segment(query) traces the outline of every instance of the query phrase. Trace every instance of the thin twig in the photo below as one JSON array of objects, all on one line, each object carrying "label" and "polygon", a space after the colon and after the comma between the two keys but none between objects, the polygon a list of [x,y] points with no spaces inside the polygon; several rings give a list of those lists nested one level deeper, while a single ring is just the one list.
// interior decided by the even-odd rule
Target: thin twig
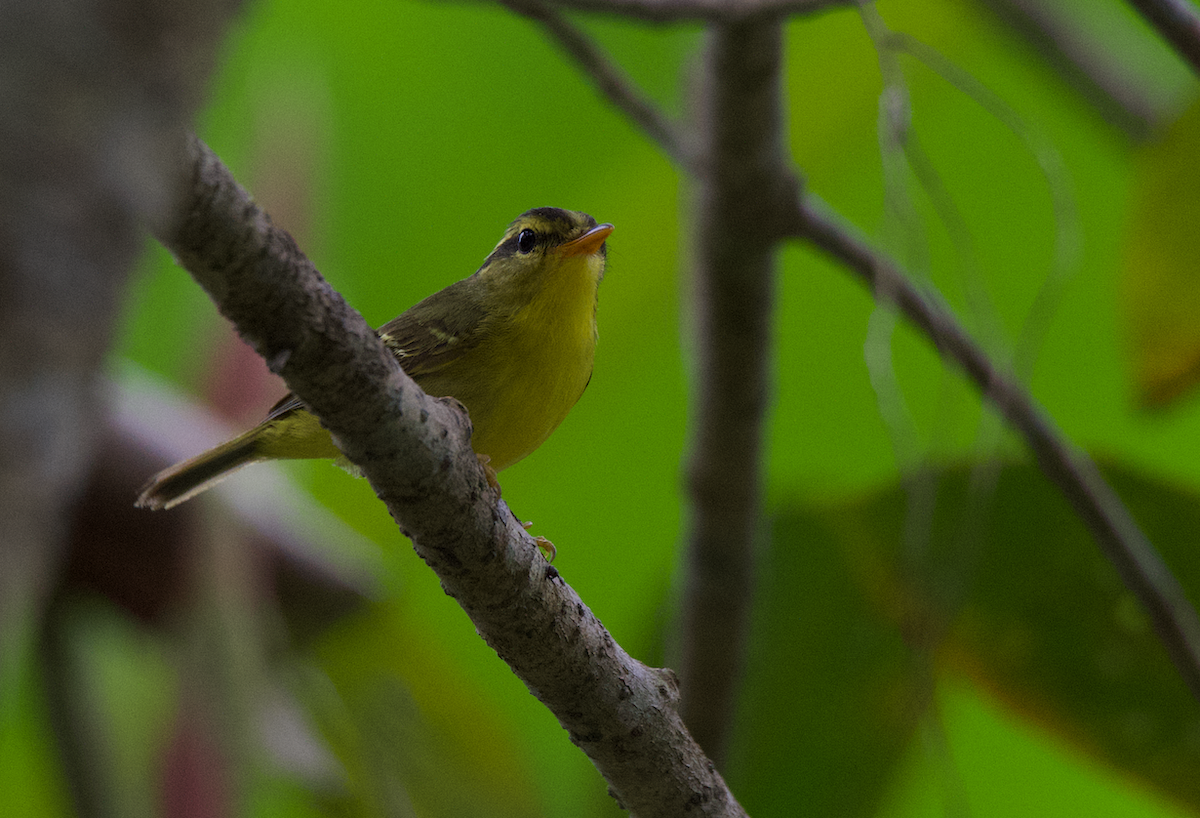
[{"label": "thin twig", "polygon": [[554,5],[575,10],[599,12],[656,23],[669,23],[689,21],[734,22],[765,16],[798,16],[858,5],[858,0],[554,0]]},{"label": "thin twig", "polygon": [[1194,5],[1186,0],[1128,0],[1129,4],[1139,11],[1142,15],[1192,68],[1195,73],[1200,77],[1200,13]]},{"label": "thin twig", "polygon": [[862,277],[876,296],[893,302],[934,344],[943,357],[955,361],[1010,424],[1023,435],[1044,473],[1058,486],[1122,578],[1147,611],[1160,638],[1192,694],[1200,700],[1200,619],[1178,582],[1089,457],[1068,442],[1032,398],[1013,378],[998,370],[984,352],[956,322],[950,312],[918,291],[893,263],[841,225],[810,197],[794,206],[793,235],[807,241]]},{"label": "thin twig", "polygon": [[1044,334],[1078,265],[1083,241],[1079,213],[1067,168],[1056,145],[1036,128],[1029,124],[1003,99],[978,79],[931,47],[908,35],[893,33],[882,39],[882,45],[909,54],[973,101],[1011,131],[1037,163],[1048,188],[1055,226],[1053,256],[1050,267],[1034,299],[1015,345],[1013,360],[1017,378],[1029,378]]},{"label": "thin twig", "polygon": [[535,545],[489,483],[470,446],[470,423],[455,400],[429,398],[408,378],[362,318],[324,280],[286,232],[276,228],[205,145],[193,139],[191,181],[176,209],[181,220],[160,237],[236,326],[330,430],[344,454],[362,470],[420,556],[437,573],[444,589],[466,611],[477,631],[549,709],[606,778],[614,794],[634,815],[744,816],[713,765],[685,729],[677,711],[678,692],[671,671],[651,669],[627,655],[555,569],[542,559]]},{"label": "thin twig", "polygon": [[631,120],[674,161],[681,166],[689,165],[689,152],[681,139],[679,131],[596,44],[556,9],[540,0],[499,0],[502,4],[519,14],[541,24],[546,31],[595,83],[602,94]]}]

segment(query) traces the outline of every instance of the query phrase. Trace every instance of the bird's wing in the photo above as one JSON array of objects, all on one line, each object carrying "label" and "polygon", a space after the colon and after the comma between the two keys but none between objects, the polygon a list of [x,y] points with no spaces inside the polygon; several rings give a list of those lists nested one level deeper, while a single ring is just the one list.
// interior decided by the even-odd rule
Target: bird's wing
[{"label": "bird's wing", "polygon": [[409,376],[419,381],[423,375],[435,373],[478,345],[486,332],[487,312],[478,295],[478,289],[465,286],[465,279],[430,296],[380,328],[378,333]]},{"label": "bird's wing", "polygon": [[[421,376],[435,373],[478,345],[484,334],[487,314],[483,304],[474,294],[471,288],[461,286],[464,282],[460,281],[428,297],[378,329],[378,334],[409,376],[419,381]],[[276,419],[298,409],[307,409],[306,405],[290,392],[271,408],[264,422]]]}]

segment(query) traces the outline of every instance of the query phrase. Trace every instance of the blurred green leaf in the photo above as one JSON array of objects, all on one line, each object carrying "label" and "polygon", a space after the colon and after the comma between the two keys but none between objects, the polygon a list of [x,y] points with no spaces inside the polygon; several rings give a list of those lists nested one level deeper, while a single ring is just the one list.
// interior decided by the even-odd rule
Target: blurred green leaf
[{"label": "blurred green leaf", "polygon": [[773,525],[770,550],[761,567],[758,599],[730,782],[749,814],[759,816],[874,816],[923,709],[920,678],[897,630],[882,620],[865,592],[829,515],[801,508],[783,510]]},{"label": "blurred green leaf", "polygon": [[[940,470],[856,502],[817,509],[794,506],[780,513],[764,569],[753,657],[748,671],[741,773],[748,803],[767,807],[761,814],[785,814],[776,807],[793,798],[813,814],[871,815],[896,775],[917,718],[931,701],[932,679],[967,678],[1012,714],[1099,762],[1157,789],[1171,800],[1200,809],[1200,710],[1175,670],[1142,611],[1057,490],[1031,465],[1010,465],[995,473],[994,491],[971,491],[974,475],[965,466]],[[1108,471],[1114,484],[1185,586],[1200,591],[1200,495],[1122,467]]]}]

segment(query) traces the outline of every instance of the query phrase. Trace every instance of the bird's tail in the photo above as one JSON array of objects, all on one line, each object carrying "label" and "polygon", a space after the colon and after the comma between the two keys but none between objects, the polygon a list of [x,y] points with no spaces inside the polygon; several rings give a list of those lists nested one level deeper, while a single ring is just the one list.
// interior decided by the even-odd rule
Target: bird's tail
[{"label": "bird's tail", "polygon": [[269,458],[261,451],[260,438],[263,426],[258,426],[233,439],[195,457],[172,466],[156,474],[142,489],[135,503],[138,507],[153,509],[169,509],[208,489],[243,466]]}]

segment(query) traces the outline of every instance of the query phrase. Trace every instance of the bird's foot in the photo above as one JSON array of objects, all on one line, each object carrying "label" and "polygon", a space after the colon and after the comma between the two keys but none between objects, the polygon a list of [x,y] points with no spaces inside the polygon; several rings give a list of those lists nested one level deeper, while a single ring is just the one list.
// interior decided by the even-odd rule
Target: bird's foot
[{"label": "bird's foot", "polygon": [[500,493],[501,488],[498,482],[496,471],[490,465],[490,456],[482,454],[477,454],[477,458],[480,464],[483,468],[488,485]]},{"label": "bird's foot", "polygon": [[[557,554],[557,550],[553,543],[543,536],[535,536],[534,539],[536,545],[546,558],[548,562],[553,562]],[[527,521],[520,524],[528,532],[534,523]]]}]

